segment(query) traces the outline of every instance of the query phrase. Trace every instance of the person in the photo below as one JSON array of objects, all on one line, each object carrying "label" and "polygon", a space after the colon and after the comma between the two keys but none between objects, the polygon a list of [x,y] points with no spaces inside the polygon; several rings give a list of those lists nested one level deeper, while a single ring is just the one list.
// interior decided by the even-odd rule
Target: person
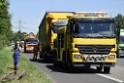
[{"label": "person", "polygon": [[39,46],[38,48],[39,44],[35,44],[37,45],[34,45],[33,51],[34,55],[33,56],[33,60],[37,60],[38,52],[38,50]]},{"label": "person", "polygon": [[13,49],[14,51],[13,55],[14,65],[14,70],[18,70],[18,64],[20,59],[20,55],[21,49],[17,44],[16,42],[15,45]]}]

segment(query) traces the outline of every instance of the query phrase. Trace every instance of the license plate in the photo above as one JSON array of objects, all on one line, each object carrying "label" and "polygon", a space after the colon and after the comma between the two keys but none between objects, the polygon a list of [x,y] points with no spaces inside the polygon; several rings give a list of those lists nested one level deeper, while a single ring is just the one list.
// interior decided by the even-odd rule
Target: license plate
[{"label": "license plate", "polygon": [[90,55],[86,57],[85,60],[87,62],[104,62],[105,58],[104,56],[100,55]]}]

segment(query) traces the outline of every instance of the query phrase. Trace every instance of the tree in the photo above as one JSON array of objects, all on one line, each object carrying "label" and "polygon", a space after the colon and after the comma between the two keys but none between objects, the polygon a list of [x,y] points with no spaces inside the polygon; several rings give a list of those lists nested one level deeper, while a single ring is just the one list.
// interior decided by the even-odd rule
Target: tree
[{"label": "tree", "polygon": [[28,34],[32,35],[35,33],[31,32]]},{"label": "tree", "polygon": [[[0,35],[1,37],[0,38],[1,41],[3,39],[3,41],[0,42],[1,44],[5,44],[6,45],[9,44],[9,42],[12,39],[12,33],[13,33],[11,28],[11,15],[10,15],[8,10],[9,9],[9,5],[11,4],[9,2],[8,0],[0,0]],[[4,40],[3,37],[5,37]],[[4,41],[5,40],[5,41]]]},{"label": "tree", "polygon": [[118,28],[124,29],[124,16],[120,14],[118,14],[115,18],[117,26],[118,26]]},{"label": "tree", "polygon": [[115,18],[117,29],[117,34],[119,38],[120,33],[120,29],[124,29],[124,16],[120,14],[118,14]]},{"label": "tree", "polygon": [[15,32],[13,37],[12,40],[17,41],[25,40],[24,39],[24,35],[28,33],[24,32],[17,31],[19,32]]}]

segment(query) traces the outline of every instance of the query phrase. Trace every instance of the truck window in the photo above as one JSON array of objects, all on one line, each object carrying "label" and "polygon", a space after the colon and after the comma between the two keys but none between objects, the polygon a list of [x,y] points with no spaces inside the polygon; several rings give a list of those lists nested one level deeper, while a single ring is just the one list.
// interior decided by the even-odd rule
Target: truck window
[{"label": "truck window", "polygon": [[39,41],[36,39],[27,39],[26,42],[29,43],[37,43]]},{"label": "truck window", "polygon": [[58,20],[52,24],[52,29],[54,33],[57,33],[58,29],[62,27],[67,25],[68,21],[67,19],[63,20],[62,19]]},{"label": "truck window", "polygon": [[124,44],[124,36],[120,36],[120,44]]},{"label": "truck window", "polygon": [[89,23],[85,23],[87,24],[79,24],[78,26],[78,23],[75,27],[75,33],[78,33],[76,34],[81,33],[86,34],[91,33],[91,28]]},{"label": "truck window", "polygon": [[78,34],[81,38],[82,37],[86,35],[89,37],[115,37],[115,33],[116,35],[115,30],[114,23],[110,22],[111,23],[105,22],[98,22],[84,23],[80,23],[82,22],[79,23],[75,25],[74,34],[76,34],[78,37]]},{"label": "truck window", "polygon": [[93,33],[103,34],[108,35],[112,35],[113,32],[114,34],[113,29],[114,27],[112,23],[95,23],[91,26],[93,26]]},{"label": "truck window", "polygon": [[52,29],[54,33],[57,33],[58,29],[66,25],[52,25]]}]

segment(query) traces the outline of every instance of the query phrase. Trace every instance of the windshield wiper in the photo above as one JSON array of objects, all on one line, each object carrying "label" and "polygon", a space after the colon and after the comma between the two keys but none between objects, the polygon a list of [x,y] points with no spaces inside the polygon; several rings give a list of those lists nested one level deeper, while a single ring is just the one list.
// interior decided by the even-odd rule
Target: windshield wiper
[{"label": "windshield wiper", "polygon": [[114,38],[116,36],[104,35],[96,35],[98,36],[94,36],[92,37],[101,38]]},{"label": "windshield wiper", "polygon": [[74,37],[79,38],[114,38],[116,36],[109,35],[105,35],[101,34],[103,35],[99,34],[74,34]]},{"label": "windshield wiper", "polygon": [[87,34],[74,34],[74,37],[83,38],[92,38],[92,36]]}]

